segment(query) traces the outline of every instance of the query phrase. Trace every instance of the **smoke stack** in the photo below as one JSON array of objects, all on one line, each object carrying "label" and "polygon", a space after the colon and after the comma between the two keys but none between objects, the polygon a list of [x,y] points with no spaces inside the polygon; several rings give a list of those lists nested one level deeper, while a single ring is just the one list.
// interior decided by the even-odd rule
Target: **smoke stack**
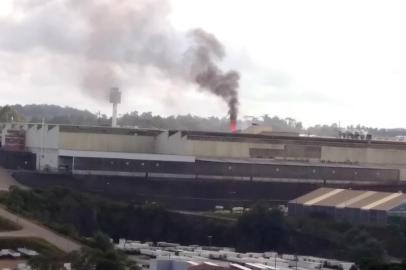
[{"label": "smoke stack", "polygon": [[234,119],[230,119],[230,131],[233,133],[237,132],[237,121]]},{"label": "smoke stack", "polygon": [[112,87],[110,93],[110,103],[114,104],[113,105],[112,122],[112,127],[116,127],[117,125],[117,108],[119,103],[120,105],[121,101],[121,93],[117,87]]}]

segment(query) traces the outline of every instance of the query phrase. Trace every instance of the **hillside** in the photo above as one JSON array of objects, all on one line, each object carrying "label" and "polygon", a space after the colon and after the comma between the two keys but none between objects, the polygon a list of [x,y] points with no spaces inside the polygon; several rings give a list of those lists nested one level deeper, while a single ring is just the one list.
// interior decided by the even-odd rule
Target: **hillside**
[{"label": "hillside", "polygon": [[[106,126],[110,126],[110,116],[97,114],[91,112],[86,110],[81,110],[70,107],[63,107],[55,105],[23,105],[9,105],[1,108],[7,115],[2,118],[0,114],[0,119],[20,119],[19,115],[27,121],[38,123],[44,119],[47,123],[64,124],[93,125]],[[141,112],[134,111],[122,115],[118,120],[119,125],[123,126],[145,128],[179,129],[184,130],[219,131],[229,131],[229,122],[228,118],[209,117],[208,118],[191,115],[163,116],[155,115],[151,112]],[[340,128],[346,128],[352,130],[363,130],[375,136],[382,137],[406,136],[406,128],[401,128],[385,129],[372,127],[368,127],[361,125],[342,127],[335,123],[328,125],[317,125],[304,128],[301,121],[291,118],[281,118],[277,116],[271,117],[265,113],[262,117],[244,117],[238,121],[238,126],[243,128],[251,125],[254,123],[260,125],[271,126],[274,131],[285,131],[324,136],[337,137]],[[12,111],[6,110],[4,108],[12,109]],[[17,116],[13,112],[18,114]]]}]

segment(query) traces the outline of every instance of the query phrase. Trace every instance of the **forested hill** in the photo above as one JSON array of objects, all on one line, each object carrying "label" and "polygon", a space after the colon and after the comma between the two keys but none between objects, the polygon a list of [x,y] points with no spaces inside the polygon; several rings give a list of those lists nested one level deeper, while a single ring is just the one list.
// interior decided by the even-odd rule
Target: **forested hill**
[{"label": "forested hill", "polygon": [[[23,119],[26,121],[39,123],[44,119],[47,123],[64,124],[95,125],[110,125],[110,116],[97,114],[86,110],[80,110],[70,107],[62,107],[54,105],[12,105],[0,107],[0,122],[5,121],[10,121],[11,116],[14,121]],[[123,126],[146,128],[179,129],[184,130],[221,131],[229,131],[229,122],[227,118],[212,117],[208,118],[190,115],[183,115],[163,117],[164,116],[154,115],[150,112],[144,112],[140,113],[135,111],[123,115],[118,119],[118,123]],[[325,125],[317,125],[305,128],[300,121],[292,118],[282,118],[266,115],[258,117],[246,117],[238,121],[239,127],[245,128],[254,123],[260,125],[271,126],[274,131],[287,131],[324,136],[336,137],[340,128],[337,124]],[[365,130],[374,136],[385,137],[406,136],[406,129],[402,128],[394,129],[385,129],[366,127],[361,125],[345,127],[349,129]]]},{"label": "forested hill", "polygon": [[71,107],[63,107],[55,105],[36,105],[13,105],[10,107],[24,117],[26,121],[35,122],[41,122],[43,118],[45,121],[49,122],[58,123],[56,122],[65,123],[80,123],[82,120],[84,124],[88,121],[92,121],[96,120],[97,116],[89,111],[76,109]]},{"label": "forested hill", "polygon": [[[150,112],[139,113],[136,111],[122,115],[118,120],[118,123],[123,126],[146,128],[178,129],[187,130],[222,131],[229,131],[229,120],[226,118],[211,117],[207,118],[190,115],[183,115],[163,117],[158,115],[154,115]],[[110,125],[110,116],[102,114],[99,115],[85,110],[80,110],[70,107],[62,107],[54,105],[13,105],[8,107],[23,117],[26,121],[39,123],[44,119],[47,123],[70,124],[93,125]],[[239,124],[241,126],[247,127],[253,122],[270,126],[275,130],[280,131],[292,131],[301,132],[302,128],[302,124],[290,118],[284,119],[276,117],[264,116],[260,118],[241,120]]]}]

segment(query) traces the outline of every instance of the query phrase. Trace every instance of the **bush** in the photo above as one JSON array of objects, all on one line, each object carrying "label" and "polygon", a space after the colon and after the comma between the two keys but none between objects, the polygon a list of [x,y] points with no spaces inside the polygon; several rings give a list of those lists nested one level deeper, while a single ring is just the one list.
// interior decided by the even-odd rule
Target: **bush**
[{"label": "bush", "polygon": [[361,258],[378,262],[383,261],[386,255],[401,258],[405,255],[406,244],[405,223],[383,227],[362,226],[346,223],[338,223],[321,217],[297,219],[286,217],[278,210],[270,210],[267,206],[257,205],[234,221],[209,218],[203,216],[185,215],[168,211],[159,205],[132,205],[114,202],[97,197],[63,188],[56,188],[44,190],[23,190],[15,188],[1,199],[7,207],[22,214],[36,219],[50,227],[71,237],[91,237],[95,231],[102,231],[114,239],[123,238],[144,241],[165,241],[186,244],[225,246],[235,247],[239,251],[260,251],[275,250],[279,252],[329,257],[360,262]]},{"label": "bush", "polygon": [[20,225],[14,222],[9,220],[2,217],[0,217],[0,232],[11,231],[21,230],[23,228]]}]

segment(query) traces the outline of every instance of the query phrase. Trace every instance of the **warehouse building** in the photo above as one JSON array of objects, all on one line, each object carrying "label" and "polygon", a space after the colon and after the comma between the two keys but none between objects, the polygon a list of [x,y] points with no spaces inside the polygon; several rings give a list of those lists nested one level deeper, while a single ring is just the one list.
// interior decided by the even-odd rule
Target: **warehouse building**
[{"label": "warehouse building", "polygon": [[141,175],[147,176],[151,173],[170,176],[175,174],[181,177],[190,177],[234,178],[240,180],[249,180],[266,181],[272,179],[284,180],[299,179],[317,182],[335,181],[390,182],[406,180],[406,143],[352,140],[329,138],[301,137],[295,135],[234,133],[124,128],[42,124],[19,124],[5,123],[0,125],[2,149],[17,150],[22,149],[34,155],[23,161],[20,167],[24,167],[25,163],[35,161],[34,167],[39,170],[64,171],[80,174]]},{"label": "warehouse building", "polygon": [[316,190],[291,201],[288,204],[288,212],[289,216],[300,217],[316,215],[322,215],[340,221],[347,221],[352,223],[369,224],[386,224],[391,217],[406,217],[406,194],[400,193],[393,193],[369,191],[352,190],[328,188],[321,188]]}]

